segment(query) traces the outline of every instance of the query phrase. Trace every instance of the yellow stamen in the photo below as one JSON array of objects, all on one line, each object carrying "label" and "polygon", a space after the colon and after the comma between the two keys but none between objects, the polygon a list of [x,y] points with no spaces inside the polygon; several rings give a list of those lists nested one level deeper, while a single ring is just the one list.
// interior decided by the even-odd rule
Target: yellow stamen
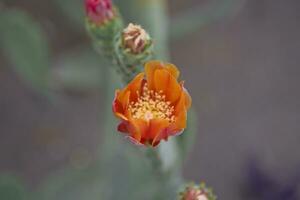
[{"label": "yellow stamen", "polygon": [[133,118],[139,119],[143,119],[147,121],[151,120],[152,119],[165,119],[169,121],[169,122],[173,122],[175,121],[175,117],[173,114],[174,110],[174,106],[171,106],[171,102],[167,101],[166,102],[166,97],[167,96],[163,95],[163,91],[156,92],[152,90],[149,90],[147,84],[145,84],[143,88],[143,92],[136,102],[130,102],[129,109],[129,110],[132,114]]}]

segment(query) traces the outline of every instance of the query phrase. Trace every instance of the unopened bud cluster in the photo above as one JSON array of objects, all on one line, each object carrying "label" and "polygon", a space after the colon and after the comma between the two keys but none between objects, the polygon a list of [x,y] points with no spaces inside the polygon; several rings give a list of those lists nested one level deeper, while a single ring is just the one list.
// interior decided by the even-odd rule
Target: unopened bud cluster
[{"label": "unopened bud cluster", "polygon": [[86,21],[87,29],[91,37],[94,41],[94,45],[99,52],[103,55],[116,63],[117,69],[120,74],[123,78],[124,82],[128,82],[135,76],[137,72],[141,71],[144,63],[152,58],[153,52],[153,48],[152,41],[148,33],[140,26],[130,23],[124,30],[122,19],[117,9],[113,4],[111,0],[85,0],[86,14]]}]

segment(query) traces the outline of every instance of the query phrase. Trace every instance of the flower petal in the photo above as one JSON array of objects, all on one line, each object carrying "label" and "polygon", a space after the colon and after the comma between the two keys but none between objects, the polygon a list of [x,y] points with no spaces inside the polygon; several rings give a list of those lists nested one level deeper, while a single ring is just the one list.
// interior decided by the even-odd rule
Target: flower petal
[{"label": "flower petal", "polygon": [[163,91],[163,95],[164,93],[166,96],[166,100],[171,102],[172,103],[176,102],[180,96],[182,90],[178,82],[177,81],[167,70],[163,69],[159,69],[155,71],[154,78],[154,87],[155,91],[160,92],[158,91]]},{"label": "flower petal", "polygon": [[127,122],[125,121],[121,121],[123,122],[119,123],[117,130],[120,132],[124,133],[128,133],[127,124]]},{"label": "flower petal", "polygon": [[131,91],[127,90],[126,92],[125,90],[125,93],[123,97],[123,99],[121,103],[122,103],[123,110],[126,111],[130,102],[130,99]]},{"label": "flower petal", "polygon": [[177,67],[174,65],[170,63],[166,63],[165,66],[166,70],[176,79],[179,77],[180,73]]},{"label": "flower petal", "polygon": [[137,119],[131,118],[129,121],[128,131],[129,131],[131,136],[137,140],[137,141],[142,142],[142,138],[144,137],[144,133],[147,132],[148,128],[148,123],[142,119]]},{"label": "flower petal", "polygon": [[142,84],[144,77],[144,73],[139,73],[127,86],[127,87],[122,90],[119,94],[118,99],[120,102],[124,102],[125,99],[127,94],[126,94],[129,90],[131,93],[129,98],[130,102],[132,101],[136,101],[140,93]]},{"label": "flower petal", "polygon": [[117,117],[118,117],[124,120],[128,120],[128,118],[130,114],[128,110],[128,106],[131,101],[133,101],[137,100],[138,97],[141,90],[143,80],[144,76],[144,73],[140,73],[129,83],[127,87],[122,90],[117,90],[115,94],[115,97],[113,103],[113,111]]},{"label": "flower petal", "polygon": [[150,123],[148,131],[148,136],[151,142],[152,139],[151,145],[154,146],[158,142],[160,142],[159,137],[162,133],[163,132],[165,132],[167,127],[169,126],[169,124],[168,120],[162,119],[154,119],[150,120]]},{"label": "flower petal", "polygon": [[170,124],[168,128],[160,134],[159,138],[158,139],[158,140],[162,140],[163,139],[167,141],[169,136],[177,136],[183,133],[184,129],[178,129],[175,124]]},{"label": "flower petal", "polygon": [[181,112],[180,113],[175,119],[175,125],[172,131],[171,132],[175,134],[179,132],[181,132],[179,131],[186,128],[187,114],[186,110],[185,110]]},{"label": "flower petal", "polygon": [[172,133],[175,134],[185,128],[186,128],[187,115],[186,104],[186,97],[184,92],[182,92],[179,100],[175,107],[174,113],[175,117],[175,121],[169,128]]},{"label": "flower petal", "polygon": [[112,105],[112,109],[115,115],[119,118],[123,120],[127,120],[127,116],[126,118],[125,113],[123,107],[122,102],[120,102],[117,98],[120,92],[118,89],[115,93],[115,97]]},{"label": "flower petal", "polygon": [[189,109],[190,108],[192,103],[192,99],[188,91],[184,88],[184,92],[183,90],[185,97],[185,103],[186,109]]},{"label": "flower petal", "polygon": [[127,136],[126,139],[127,139],[134,144],[138,146],[144,147],[146,145],[142,143],[134,138],[130,136]]},{"label": "flower petal", "polygon": [[171,75],[165,70],[161,69],[157,69],[154,73],[154,77],[153,78],[154,82],[154,86],[153,89],[157,92],[162,91],[164,95],[165,93],[166,95],[166,91],[168,87]]},{"label": "flower petal", "polygon": [[192,99],[189,93],[185,87],[184,86],[184,82],[183,80],[180,84],[183,90],[185,97],[185,103],[186,109],[189,109],[190,108],[192,103]]},{"label": "flower petal", "polygon": [[129,125],[127,130],[130,132],[130,136],[136,140],[137,141],[143,144],[149,144],[153,146],[157,145],[160,142],[159,137],[163,131],[165,131],[168,126],[169,126],[169,122],[167,120],[157,119],[153,119],[149,121],[142,120],[140,119],[132,119],[129,121]]},{"label": "flower petal", "polygon": [[154,74],[157,69],[159,69],[163,68],[163,63],[159,61],[150,61],[145,64],[145,69],[146,77],[148,85],[148,87],[151,91],[154,87]]}]

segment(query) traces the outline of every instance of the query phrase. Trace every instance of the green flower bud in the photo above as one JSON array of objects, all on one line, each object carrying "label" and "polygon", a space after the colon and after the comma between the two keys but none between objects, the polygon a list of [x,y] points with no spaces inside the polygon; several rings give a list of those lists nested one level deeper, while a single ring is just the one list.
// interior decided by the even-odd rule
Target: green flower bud
[{"label": "green flower bud", "polygon": [[123,27],[123,23],[121,18],[119,12],[116,7],[113,6],[110,0],[85,0],[86,14],[86,26],[87,30],[91,37],[94,41],[95,46],[98,51],[106,56],[112,57],[114,53],[114,44],[116,36],[120,33]]},{"label": "green flower bud", "polygon": [[120,70],[124,75],[123,77],[128,80],[132,79],[135,74],[143,69],[142,67],[144,63],[152,59],[153,55],[153,43],[151,38],[149,35],[141,26],[132,24],[130,23],[122,32],[117,39],[116,44],[116,48],[115,50],[118,62],[119,62]]}]

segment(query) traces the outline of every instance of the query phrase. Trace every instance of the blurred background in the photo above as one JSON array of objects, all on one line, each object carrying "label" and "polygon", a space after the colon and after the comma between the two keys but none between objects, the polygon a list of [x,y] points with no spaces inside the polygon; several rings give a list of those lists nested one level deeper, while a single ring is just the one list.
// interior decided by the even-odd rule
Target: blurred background
[{"label": "blurred background", "polygon": [[[219,199],[230,200],[300,200],[300,96],[299,92],[300,76],[299,36],[300,32],[300,0],[168,0],[168,7],[171,60],[182,70],[182,77],[193,98],[193,104],[198,116],[197,125],[196,141],[184,163],[183,173],[186,180],[204,181],[213,188]],[[82,0],[55,0],[51,1],[23,0],[0,0],[0,38],[1,45],[0,60],[0,200],[13,200],[34,198],[41,199],[95,199],[107,199],[100,193],[104,190],[114,190],[104,185],[112,178],[98,172],[99,168],[106,170],[110,165],[104,165],[98,158],[102,151],[102,146],[110,146],[103,139],[103,128],[105,121],[102,114],[107,109],[104,103],[106,95],[105,73],[98,67],[101,63],[106,66],[93,50],[85,30]],[[125,179],[126,168],[116,176]],[[120,134],[113,133],[121,140]],[[116,195],[113,199],[122,199]],[[126,185],[127,181],[119,182]]]}]

